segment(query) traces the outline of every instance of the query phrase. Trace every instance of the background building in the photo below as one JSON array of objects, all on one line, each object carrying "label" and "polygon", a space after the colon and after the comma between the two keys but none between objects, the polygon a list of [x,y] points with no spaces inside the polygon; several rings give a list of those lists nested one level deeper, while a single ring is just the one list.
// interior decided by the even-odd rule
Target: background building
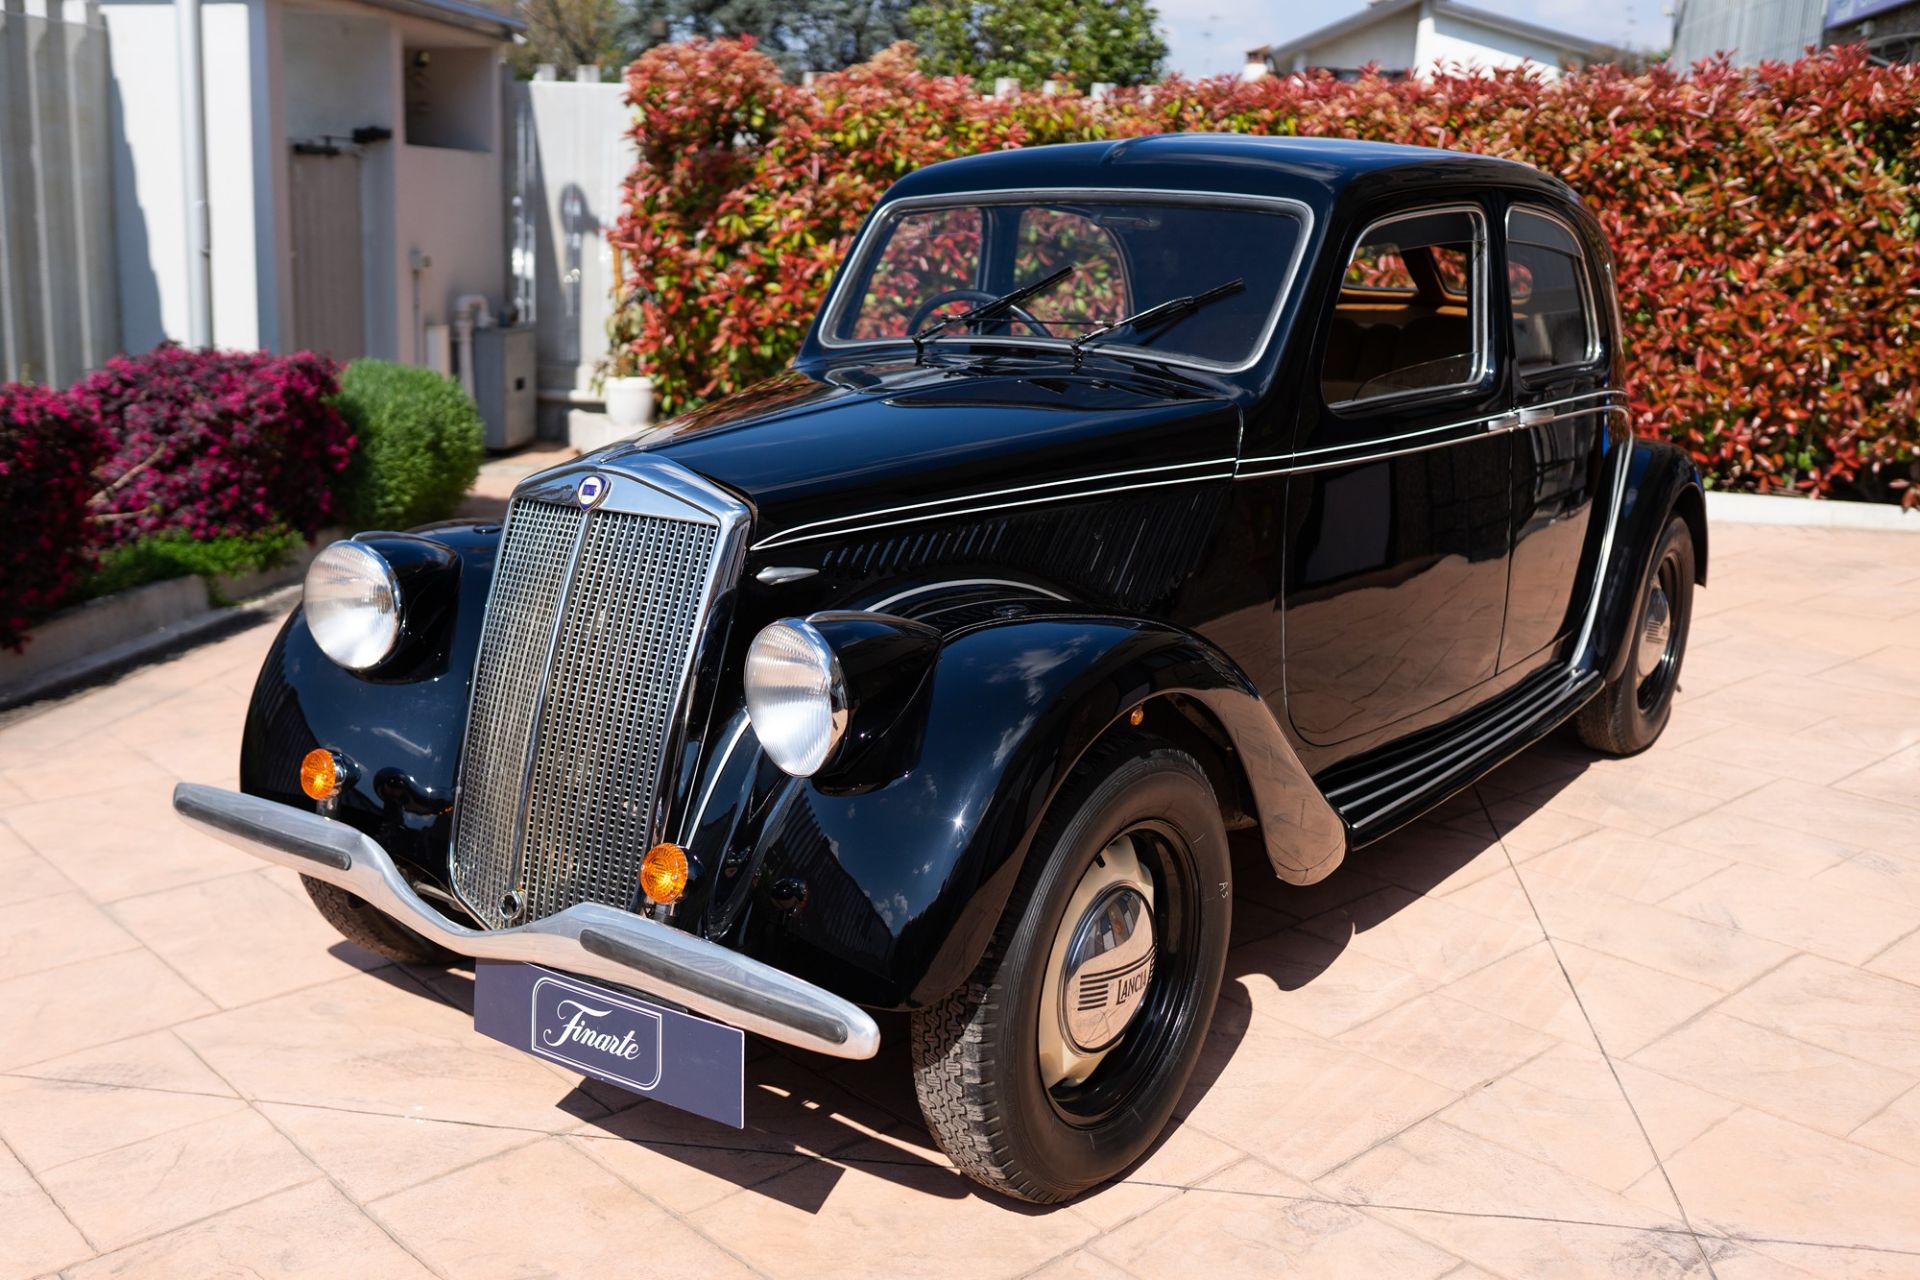
[{"label": "background building", "polygon": [[[457,299],[474,294],[504,306],[506,243],[502,217],[501,62],[503,45],[522,24],[507,11],[464,0],[209,0],[202,11],[214,342],[222,347],[319,350],[427,363],[424,326],[449,321]],[[182,95],[175,6],[136,0],[107,0],[100,7],[108,37],[114,229],[123,349],[135,351],[187,336],[188,196],[182,177]]]},{"label": "background building", "polygon": [[1621,51],[1609,45],[1448,0],[1375,0],[1365,10],[1290,41],[1249,50],[1247,76],[1324,70],[1348,78],[1371,64],[1389,75],[1424,74],[1444,65],[1493,69],[1526,66],[1554,76],[1567,67],[1618,58]]},{"label": "background building", "polygon": [[1810,47],[1863,42],[1875,56],[1890,61],[1915,61],[1920,48],[1920,0],[1678,0],[1670,62],[1679,68],[1723,52],[1739,64],[1749,65],[1768,60],[1792,61]]}]

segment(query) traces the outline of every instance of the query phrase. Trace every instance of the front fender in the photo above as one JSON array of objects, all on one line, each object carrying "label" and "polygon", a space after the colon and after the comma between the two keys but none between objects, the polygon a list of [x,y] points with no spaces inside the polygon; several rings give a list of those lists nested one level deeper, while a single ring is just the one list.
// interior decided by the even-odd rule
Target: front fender
[{"label": "front fender", "polygon": [[428,642],[398,670],[359,675],[334,664],[316,645],[297,607],[270,648],[256,681],[243,732],[239,772],[241,791],[303,810],[316,807],[299,789],[299,764],[305,752],[322,745],[341,752],[356,769],[334,816],[373,837],[409,872],[445,889],[452,805],[474,661],[499,542],[499,525],[461,522],[417,531],[449,549],[458,559],[454,594]]},{"label": "front fender", "polygon": [[[1049,804],[1083,754],[1141,704],[1177,695],[1204,708],[1231,744],[1277,872],[1293,881],[1318,878],[1345,854],[1346,829],[1319,794],[1252,684],[1219,651],[1192,633],[1151,621],[1061,614],[1030,616],[959,632],[945,641],[928,677],[918,725],[895,728],[920,735],[906,769],[881,786],[846,789],[736,762],[735,794],[705,816],[693,848],[716,876],[700,927],[757,957],[866,1005],[923,1007],[960,985],[976,965],[1004,911]],[[735,729],[751,746],[751,728],[740,722]]]}]

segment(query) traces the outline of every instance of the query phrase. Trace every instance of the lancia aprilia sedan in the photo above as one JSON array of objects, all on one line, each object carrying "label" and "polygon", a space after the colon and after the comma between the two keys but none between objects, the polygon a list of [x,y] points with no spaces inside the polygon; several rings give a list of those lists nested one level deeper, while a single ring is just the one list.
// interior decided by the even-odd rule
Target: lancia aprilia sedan
[{"label": "lancia aprilia sedan", "polygon": [[898,181],[860,231],[790,372],[519,485],[502,521],[360,535],[324,551],[260,675],[245,728],[239,793],[183,784],[175,807],[213,832],[302,873],[319,910],[353,941],[400,961],[477,960],[476,1024],[570,1068],[739,1124],[742,1031],[848,1059],[877,1052],[876,1010],[905,1011],[917,1092],[930,1130],[958,1166],[992,1189],[1057,1202],[1121,1172],[1156,1140],[1194,1068],[1223,977],[1236,864],[1304,886],[1569,720],[1597,752],[1643,750],[1666,724],[1708,546],[1698,477],[1681,452],[1630,432],[1612,265],[1598,225],[1567,186],[1526,166],[1470,155],[1336,141],[1165,135],[986,155],[936,165]]}]

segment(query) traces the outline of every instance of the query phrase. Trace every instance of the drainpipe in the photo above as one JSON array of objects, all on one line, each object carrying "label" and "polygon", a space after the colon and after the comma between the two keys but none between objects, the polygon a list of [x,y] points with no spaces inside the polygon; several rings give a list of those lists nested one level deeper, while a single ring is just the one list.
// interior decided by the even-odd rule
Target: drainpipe
[{"label": "drainpipe", "polygon": [[186,205],[186,227],[189,255],[187,281],[190,346],[205,349],[213,344],[210,221],[206,165],[204,89],[202,63],[201,0],[176,0],[178,71],[181,96],[182,142],[182,168]]}]

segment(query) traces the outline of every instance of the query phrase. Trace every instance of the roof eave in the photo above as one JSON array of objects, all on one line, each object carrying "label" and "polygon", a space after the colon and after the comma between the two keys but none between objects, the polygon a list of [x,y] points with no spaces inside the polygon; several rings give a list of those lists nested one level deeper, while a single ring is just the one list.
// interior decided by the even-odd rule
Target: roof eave
[{"label": "roof eave", "polygon": [[463,0],[357,0],[362,4],[407,16],[438,22],[505,41],[527,30],[527,22],[516,16]]}]

